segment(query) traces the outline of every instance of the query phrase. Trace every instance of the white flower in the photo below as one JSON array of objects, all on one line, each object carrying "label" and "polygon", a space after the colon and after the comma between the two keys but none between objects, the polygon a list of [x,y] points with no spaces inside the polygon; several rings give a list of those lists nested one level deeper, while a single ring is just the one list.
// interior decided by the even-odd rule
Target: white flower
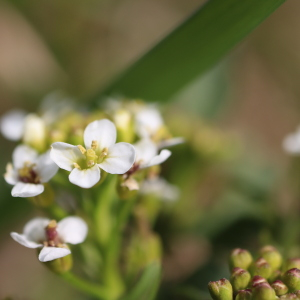
[{"label": "white flower", "polygon": [[17,141],[21,139],[23,135],[24,129],[24,125],[26,114],[26,112],[22,110],[10,110],[1,117],[0,125],[1,131],[4,137],[8,139],[13,141]]},{"label": "white flower", "polygon": [[299,127],[296,132],[288,135],[284,138],[283,143],[283,147],[286,152],[290,154],[300,154],[300,127]]},{"label": "white flower", "polygon": [[66,143],[58,142],[52,144],[51,157],[56,164],[61,168],[71,172],[69,176],[70,182],[83,188],[89,188],[95,185],[100,179],[100,169],[112,174],[124,174],[130,169],[134,162],[135,158],[135,149],[131,144],[122,142],[120,143],[116,143],[116,127],[112,122],[106,119],[95,121],[89,124],[84,131],[84,138],[85,148],[81,146],[74,146]]},{"label": "white flower", "polygon": [[164,124],[164,123],[159,111],[154,107],[149,106],[142,109],[138,112],[137,112],[135,117],[136,121],[136,130],[138,134],[141,138],[150,138],[155,135],[158,131]]},{"label": "white flower", "polygon": [[180,192],[178,187],[169,183],[164,179],[159,177],[155,177],[155,178],[145,180],[142,184],[140,190],[141,194],[152,194],[162,199],[162,200],[171,201],[175,201],[179,198]]},{"label": "white flower", "polygon": [[149,139],[142,139],[134,145],[136,152],[135,166],[136,165],[138,165],[138,168],[141,169],[149,167],[163,163],[171,154],[171,151],[164,149],[158,154],[158,149],[156,145]]},{"label": "white flower", "polygon": [[43,248],[39,254],[39,259],[42,263],[66,256],[72,252],[70,250],[65,243],[76,244],[82,243],[86,237],[88,229],[86,224],[80,217],[67,217],[57,223],[53,220],[51,221],[45,218],[34,218],[25,225],[22,235],[15,232],[11,232],[11,237],[17,242],[22,245],[29,248]]},{"label": "white flower", "polygon": [[17,197],[32,197],[40,194],[44,191],[44,187],[43,183],[48,182],[56,173],[58,169],[55,163],[51,160],[49,151],[39,156],[37,152],[33,149],[26,145],[20,145],[16,147],[13,153],[13,158],[12,156],[13,164],[9,163],[6,168],[6,172],[4,176],[6,182],[14,186],[12,190],[12,196]]}]

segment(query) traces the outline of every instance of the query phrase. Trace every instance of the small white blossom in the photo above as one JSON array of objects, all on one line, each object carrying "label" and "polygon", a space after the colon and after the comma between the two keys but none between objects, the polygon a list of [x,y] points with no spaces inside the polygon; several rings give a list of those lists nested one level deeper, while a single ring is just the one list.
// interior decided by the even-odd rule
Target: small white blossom
[{"label": "small white blossom", "polygon": [[49,151],[39,156],[37,152],[33,149],[26,145],[18,145],[14,151],[12,156],[13,164],[9,163],[6,168],[6,172],[4,176],[6,182],[14,186],[11,193],[13,197],[31,197],[36,196],[44,192],[44,187],[43,183],[48,182],[56,173],[58,169],[57,165],[51,160]]},{"label": "small white blossom", "polygon": [[155,178],[145,180],[142,184],[140,190],[141,194],[152,194],[159,198],[163,200],[170,201],[174,201],[178,200],[180,193],[180,191],[178,187],[169,183],[164,179],[159,177],[155,177]]},{"label": "small white blossom", "polygon": [[0,124],[1,132],[3,136],[9,140],[16,141],[20,140],[22,138],[24,130],[24,125],[26,114],[26,112],[22,110],[16,110],[18,109],[14,110],[11,110],[6,113],[1,117]]},{"label": "small white blossom", "polygon": [[284,138],[283,143],[283,147],[286,152],[290,154],[294,154],[295,155],[300,154],[300,127],[295,131],[297,132],[288,135]]},{"label": "small white blossom", "polygon": [[35,218],[28,222],[25,226],[22,234],[14,232],[11,233],[11,237],[20,244],[28,248],[43,248],[39,254],[39,259],[41,262],[45,262],[60,258],[70,254],[71,252],[65,243],[76,244],[82,243],[85,240],[88,230],[86,223],[80,217],[67,217],[57,223],[53,220],[51,221],[45,218]]},{"label": "small white blossom", "polygon": [[66,143],[58,142],[52,144],[51,157],[56,164],[61,168],[71,172],[69,176],[70,182],[83,188],[89,188],[95,185],[100,179],[100,169],[112,174],[124,174],[130,169],[134,162],[135,158],[135,149],[131,144],[122,142],[116,144],[116,127],[112,122],[106,119],[91,122],[86,128],[84,132],[84,138],[85,148],[81,146],[74,146]]},{"label": "small white blossom", "polygon": [[134,145],[136,152],[135,166],[136,164],[140,170],[141,169],[149,167],[163,163],[166,160],[170,157],[171,153],[172,152],[164,148],[158,155],[158,149],[155,143],[154,143],[149,139],[146,138],[141,140]]}]

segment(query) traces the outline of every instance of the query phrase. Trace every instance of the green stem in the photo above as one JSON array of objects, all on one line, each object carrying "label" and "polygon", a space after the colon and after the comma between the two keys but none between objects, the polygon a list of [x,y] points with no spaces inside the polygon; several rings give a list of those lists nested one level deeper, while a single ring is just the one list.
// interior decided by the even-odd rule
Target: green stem
[{"label": "green stem", "polygon": [[103,287],[86,281],[78,277],[74,274],[69,272],[60,275],[61,277],[72,285],[79,290],[85,293],[98,298],[98,299],[105,300],[109,299],[109,294],[107,290]]}]

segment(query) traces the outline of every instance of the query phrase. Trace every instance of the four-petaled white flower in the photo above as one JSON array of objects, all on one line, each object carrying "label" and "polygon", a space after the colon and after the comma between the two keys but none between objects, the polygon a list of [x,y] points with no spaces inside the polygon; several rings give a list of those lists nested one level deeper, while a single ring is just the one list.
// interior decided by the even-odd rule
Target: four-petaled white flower
[{"label": "four-petaled white flower", "polygon": [[116,144],[116,127],[112,122],[106,119],[102,119],[93,122],[88,125],[84,132],[84,138],[85,148],[81,146],[74,146],[66,143],[58,142],[52,144],[51,157],[56,164],[61,168],[71,172],[69,176],[70,182],[83,188],[89,188],[95,185],[100,179],[100,169],[112,174],[125,174],[131,167],[135,160],[135,149],[131,144],[122,142]]},{"label": "four-petaled white flower", "polygon": [[49,151],[39,156],[37,152],[33,149],[26,145],[18,145],[14,151],[12,156],[13,164],[9,163],[6,168],[6,172],[4,176],[6,182],[14,186],[11,193],[15,197],[31,197],[36,196],[44,192],[44,187],[43,183],[48,182],[56,173],[58,169],[57,165],[51,160],[50,156]]},{"label": "four-petaled white flower", "polygon": [[297,155],[299,155],[300,153],[300,127],[295,131],[297,132],[288,135],[284,138],[283,143],[283,147],[286,152],[290,154]]},{"label": "four-petaled white flower", "polygon": [[163,163],[164,161],[168,159],[171,154],[171,151],[164,149],[158,154],[158,149],[156,145],[149,139],[146,138],[141,140],[134,145],[136,152],[135,167],[139,169],[141,169],[149,167]]},{"label": "four-petaled white flower", "polygon": [[51,221],[45,218],[34,218],[25,225],[22,235],[15,232],[11,232],[11,237],[17,242],[22,245],[29,248],[42,248],[39,254],[39,259],[41,262],[45,262],[60,258],[70,254],[71,252],[65,243],[73,244],[77,244],[81,243],[85,240],[88,230],[86,223],[80,217],[67,217],[57,223],[53,220]]}]

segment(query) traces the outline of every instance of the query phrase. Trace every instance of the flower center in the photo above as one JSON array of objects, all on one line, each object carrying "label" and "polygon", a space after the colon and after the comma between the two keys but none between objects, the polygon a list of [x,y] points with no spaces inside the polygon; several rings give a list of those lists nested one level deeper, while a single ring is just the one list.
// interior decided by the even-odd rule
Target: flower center
[{"label": "flower center", "polygon": [[57,231],[57,223],[55,220],[51,220],[47,226],[45,227],[45,231],[47,240],[45,241],[44,242],[44,246],[49,247],[62,247],[63,245],[60,239],[59,238]]},{"label": "flower center", "polygon": [[35,184],[40,183],[40,179],[38,175],[34,169],[35,166],[36,165],[28,162],[25,162],[23,168],[19,169],[18,171],[19,179],[21,182],[28,183],[33,183]]},{"label": "flower center", "polygon": [[85,169],[93,167],[96,164],[101,163],[105,159],[108,154],[108,150],[109,149],[105,148],[101,151],[102,150],[99,150],[97,141],[92,141],[92,144],[90,149],[86,150],[83,146],[79,145],[77,146],[81,152],[85,157],[85,158],[80,160],[75,163],[74,162],[74,167],[80,169]]}]

